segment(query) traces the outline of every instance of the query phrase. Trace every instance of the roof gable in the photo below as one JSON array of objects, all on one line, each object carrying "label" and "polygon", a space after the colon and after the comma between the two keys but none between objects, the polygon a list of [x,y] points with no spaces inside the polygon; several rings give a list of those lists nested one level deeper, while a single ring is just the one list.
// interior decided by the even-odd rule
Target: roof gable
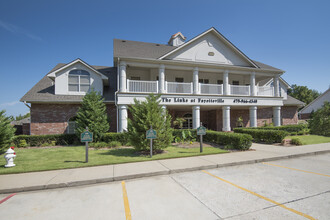
[{"label": "roof gable", "polygon": [[320,95],[315,99],[307,105],[302,109],[298,112],[302,114],[306,113],[310,113],[317,110],[323,106],[325,101],[330,102],[330,87],[329,89],[324,92],[324,93]]},{"label": "roof gable", "polygon": [[189,61],[194,61],[223,64],[241,66],[245,66],[258,68],[258,66],[250,59],[237,48],[214,28],[210,28],[210,29],[197,36],[186,43],[182,45],[162,56],[158,59],[182,60]]},{"label": "roof gable", "polygon": [[92,71],[101,76],[101,77],[103,81],[107,81],[108,79],[108,77],[103,74],[90,65],[78,58],[77,59],[59,68],[55,70],[50,72],[47,76],[51,78],[55,78],[57,73],[58,73],[63,70],[71,66],[78,64],[78,63],[83,65]]}]

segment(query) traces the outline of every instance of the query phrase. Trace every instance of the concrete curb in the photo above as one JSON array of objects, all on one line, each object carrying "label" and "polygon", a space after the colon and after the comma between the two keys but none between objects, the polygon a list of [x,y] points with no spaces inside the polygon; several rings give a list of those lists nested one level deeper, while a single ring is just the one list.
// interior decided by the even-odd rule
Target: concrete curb
[{"label": "concrete curb", "polygon": [[235,162],[231,162],[223,164],[206,165],[179,169],[169,169],[165,171],[159,171],[155,172],[145,173],[126,175],[114,177],[110,177],[95,179],[78,181],[74,181],[65,183],[51,184],[31,186],[27,187],[23,187],[4,189],[0,189],[0,194],[14,193],[21,192],[35,191],[62,188],[81,186],[88,185],[118,181],[148,177],[154,176],[165,175],[176,173],[195,171],[206,169],[210,169],[242,165],[251,164],[270,161],[293,158],[308,156],[330,153],[330,150],[323,150],[319,151],[304,153],[278,156],[267,158],[255,159],[243,161]]}]

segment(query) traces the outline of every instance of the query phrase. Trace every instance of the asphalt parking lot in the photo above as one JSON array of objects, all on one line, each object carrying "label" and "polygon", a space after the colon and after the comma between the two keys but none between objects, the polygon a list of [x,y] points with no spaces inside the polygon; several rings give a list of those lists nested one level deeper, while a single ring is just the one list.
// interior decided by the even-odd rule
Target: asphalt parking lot
[{"label": "asphalt parking lot", "polygon": [[0,200],[4,200],[0,205],[0,213],[1,219],[131,219],[330,219],[330,153],[320,155],[253,164],[174,174],[87,186],[21,193],[16,194],[9,198],[9,194],[0,194]]}]

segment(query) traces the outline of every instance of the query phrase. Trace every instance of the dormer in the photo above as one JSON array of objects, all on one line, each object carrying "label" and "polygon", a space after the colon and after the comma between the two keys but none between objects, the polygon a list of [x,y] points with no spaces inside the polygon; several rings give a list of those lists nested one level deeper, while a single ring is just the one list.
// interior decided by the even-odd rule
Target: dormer
[{"label": "dormer", "polygon": [[47,76],[54,81],[55,85],[55,95],[84,95],[88,92],[93,88],[96,91],[103,95],[103,87],[108,84],[108,77],[104,75],[80,59],[77,59],[72,62],[54,71],[50,72]]},{"label": "dormer", "polygon": [[179,32],[175,34],[171,36],[171,37],[168,43],[171,46],[179,46],[185,43],[186,37],[185,38],[181,32]]}]

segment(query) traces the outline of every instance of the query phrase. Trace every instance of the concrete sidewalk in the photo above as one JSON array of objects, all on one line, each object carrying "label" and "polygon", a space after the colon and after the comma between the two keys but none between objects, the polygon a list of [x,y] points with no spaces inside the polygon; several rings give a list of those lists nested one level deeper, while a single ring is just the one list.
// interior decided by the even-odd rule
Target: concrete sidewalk
[{"label": "concrete sidewalk", "polygon": [[246,164],[304,156],[325,153],[330,153],[330,142],[324,144],[310,145],[291,147],[276,146],[272,145],[254,144],[252,146],[253,151],[239,152],[224,154],[211,155],[162,160],[122,164],[91,167],[39,172],[26,173],[18,174],[0,175],[0,193],[10,193],[37,190],[84,185],[107,182],[137,178],[181,172],[206,169],[228,166]]}]

